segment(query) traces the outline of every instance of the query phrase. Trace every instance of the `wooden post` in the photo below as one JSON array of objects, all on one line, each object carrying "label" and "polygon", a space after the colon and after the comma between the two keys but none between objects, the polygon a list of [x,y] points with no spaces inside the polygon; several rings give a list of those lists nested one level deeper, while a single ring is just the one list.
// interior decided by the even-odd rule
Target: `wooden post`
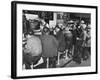
[{"label": "wooden post", "polygon": [[58,65],[60,65],[60,52],[58,52],[58,56],[57,61],[58,59],[57,64]]},{"label": "wooden post", "polygon": [[49,58],[47,58],[47,63],[46,67],[49,68]]},{"label": "wooden post", "polygon": [[74,46],[73,44],[72,51],[72,57],[74,54]]},{"label": "wooden post", "polygon": [[67,53],[68,55],[68,48],[66,51],[65,59],[68,59]]},{"label": "wooden post", "polygon": [[34,66],[32,62],[31,67],[32,70]]}]

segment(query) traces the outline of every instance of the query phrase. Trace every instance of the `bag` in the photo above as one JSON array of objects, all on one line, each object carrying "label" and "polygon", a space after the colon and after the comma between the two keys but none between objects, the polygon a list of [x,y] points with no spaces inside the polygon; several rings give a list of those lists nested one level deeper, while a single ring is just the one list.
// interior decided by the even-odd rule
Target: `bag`
[{"label": "bag", "polygon": [[32,36],[27,40],[26,44],[27,42],[26,47],[26,52],[27,52],[33,56],[37,56],[41,54],[42,52],[42,47],[41,40],[38,38],[40,37]]}]

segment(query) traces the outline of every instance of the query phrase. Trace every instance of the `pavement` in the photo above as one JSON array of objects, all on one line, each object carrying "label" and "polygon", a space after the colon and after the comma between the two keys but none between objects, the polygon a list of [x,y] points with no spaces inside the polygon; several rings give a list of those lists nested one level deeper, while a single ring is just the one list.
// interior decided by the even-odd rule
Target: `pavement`
[{"label": "pavement", "polygon": [[[55,66],[57,67],[56,68],[69,67],[78,67],[91,66],[91,57],[90,57],[86,60],[82,60],[80,64],[75,62],[75,60],[74,62],[72,58],[65,59],[65,58],[60,59],[60,64]],[[43,63],[39,65],[34,68],[35,69],[37,69],[46,68],[46,64]]]},{"label": "pavement", "polygon": [[72,60],[67,64],[64,65],[64,67],[82,67],[87,66],[91,66],[91,58],[86,59],[88,60],[82,60],[80,64],[79,64]]}]

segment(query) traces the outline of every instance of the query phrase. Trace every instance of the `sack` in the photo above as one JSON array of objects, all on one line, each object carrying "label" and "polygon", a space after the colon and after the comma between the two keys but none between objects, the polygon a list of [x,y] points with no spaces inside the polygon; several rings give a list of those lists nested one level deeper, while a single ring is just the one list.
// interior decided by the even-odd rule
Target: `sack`
[{"label": "sack", "polygon": [[42,52],[42,47],[41,40],[38,38],[40,37],[32,36],[27,40],[26,49],[27,50],[29,50],[27,52],[31,54],[33,56],[37,56],[41,54]]}]

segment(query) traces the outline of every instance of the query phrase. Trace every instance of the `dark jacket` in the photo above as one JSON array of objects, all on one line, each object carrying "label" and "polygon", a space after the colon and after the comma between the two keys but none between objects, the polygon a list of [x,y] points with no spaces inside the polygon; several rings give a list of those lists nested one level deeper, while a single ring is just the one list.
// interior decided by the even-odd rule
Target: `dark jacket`
[{"label": "dark jacket", "polygon": [[57,56],[57,54],[58,42],[54,36],[50,35],[43,35],[39,38],[41,38],[42,46],[43,49],[42,52],[43,57],[52,57]]},{"label": "dark jacket", "polygon": [[59,44],[58,49],[59,51],[63,52],[65,49],[66,44],[65,43],[65,39],[64,35],[62,31],[59,31],[56,36],[57,39]]}]

